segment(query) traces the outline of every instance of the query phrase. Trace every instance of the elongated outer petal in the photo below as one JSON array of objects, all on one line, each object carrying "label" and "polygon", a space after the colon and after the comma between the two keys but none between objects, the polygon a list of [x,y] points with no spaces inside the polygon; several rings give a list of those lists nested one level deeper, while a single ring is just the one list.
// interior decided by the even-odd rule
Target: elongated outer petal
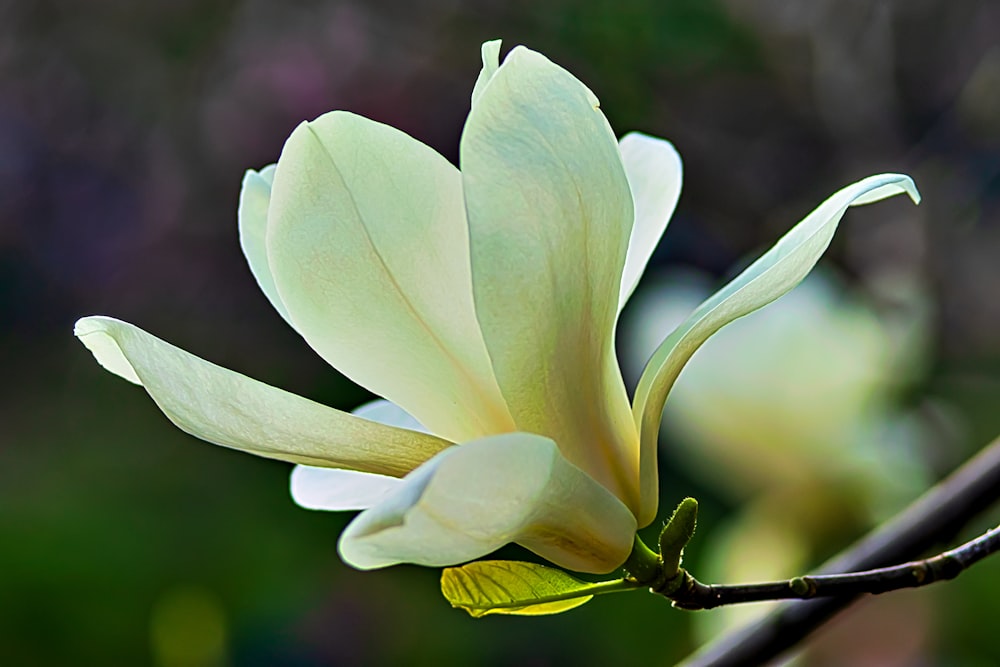
[{"label": "elongated outer petal", "polygon": [[341,535],[339,550],[344,561],[363,570],[404,563],[438,566],[451,565],[481,557],[510,542],[517,542],[559,566],[574,570],[596,573],[610,572],[624,561],[632,546],[636,523],[631,511],[610,492],[564,458],[552,440],[532,434],[512,433],[483,438],[449,449],[408,475],[401,486],[382,502],[359,515]]},{"label": "elongated outer petal", "polygon": [[247,170],[243,179],[239,202],[238,217],[240,244],[251,271],[261,289],[273,306],[285,320],[291,323],[286,309],[275,286],[266,254],[266,241],[267,217],[275,168],[274,164],[264,167],[259,171]]},{"label": "elongated outer petal", "polygon": [[679,154],[670,142],[636,132],[632,132],[624,136],[619,143],[623,163],[633,198],[635,216],[622,278],[618,307],[620,312],[633,292],[665,230],[676,207],[680,195],[682,183],[682,164]]},{"label": "elongated outer petal", "polygon": [[276,169],[268,215],[267,256],[277,288],[295,328],[322,357],[355,382],[399,405],[433,432],[454,442],[515,429],[497,386],[473,309],[468,236],[458,171],[435,151],[393,128],[344,112],[331,112],[298,127],[286,143]]},{"label": "elongated outer petal", "polygon": [[[399,478],[350,470],[299,465],[292,470],[290,488],[293,499],[298,505],[308,509],[336,511],[366,509],[378,503],[391,491],[403,483]],[[411,415],[398,406],[383,399],[375,399],[356,408],[350,414],[383,424],[425,433],[428,432]]]},{"label": "elongated outer petal", "polygon": [[472,109],[461,140],[460,157],[470,229],[472,272],[476,311],[499,385],[519,429],[552,437],[567,458],[611,490],[634,510],[638,507],[637,438],[612,344],[621,277],[633,216],[631,196],[615,138],[592,93],[573,76],[539,54],[517,46],[488,81]]},{"label": "elongated outer petal", "polygon": [[452,444],[433,436],[388,426],[347,414],[273,387],[210,363],[169,344],[130,324],[110,318],[97,316],[80,319],[74,332],[106,369],[130,381],[143,386],[167,417],[181,429],[203,440],[270,458],[321,466],[336,467],[394,476],[403,476]]},{"label": "elongated outer petal", "polygon": [[704,302],[662,342],[648,362],[637,387],[633,409],[641,435],[643,511],[654,511],[657,503],[656,454],[659,424],[667,396],[682,368],[704,341],[726,324],[770,303],[793,288],[810,272],[828,246],[840,220],[849,207],[870,203],[902,193],[908,194],[915,203],[919,203],[919,195],[913,182],[907,175],[883,174],[869,177],[846,187],[831,196],[787,233],[770,249],[734,279]]}]

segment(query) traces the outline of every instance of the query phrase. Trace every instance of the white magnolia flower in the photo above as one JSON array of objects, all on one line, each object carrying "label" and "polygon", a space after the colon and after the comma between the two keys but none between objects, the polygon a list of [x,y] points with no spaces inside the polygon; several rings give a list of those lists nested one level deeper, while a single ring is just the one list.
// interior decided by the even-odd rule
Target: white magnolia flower
[{"label": "white magnolia flower", "polygon": [[76,333],[107,369],[144,387],[176,425],[206,441],[300,464],[292,476],[293,496],[305,507],[363,510],[340,537],[340,554],[351,565],[370,569],[405,562],[436,566],[470,561],[513,541],[565,568],[602,574],[619,566],[629,554],[636,528],[651,523],[657,512],[656,436],[666,393],[686,360],[718,327],[775,299],[802,279],[822,253],[846,207],[914,189],[910,179],[896,174],[871,177],[836,193],[744,273],[692,314],[657,350],[630,405],[613,350],[616,321],[667,224],[679,194],[682,163],[669,142],[634,133],[617,142],[593,93],[564,69],[520,46],[499,63],[500,42],[488,42],[460,145],[460,171],[426,146],[390,127],[341,111],[301,124],[289,138],[276,165],[246,175],[240,206],[241,241],[252,271],[275,308],[322,357],[354,381],[386,399],[357,416],[328,408],[203,361],[123,322],[104,317],[83,318]]}]

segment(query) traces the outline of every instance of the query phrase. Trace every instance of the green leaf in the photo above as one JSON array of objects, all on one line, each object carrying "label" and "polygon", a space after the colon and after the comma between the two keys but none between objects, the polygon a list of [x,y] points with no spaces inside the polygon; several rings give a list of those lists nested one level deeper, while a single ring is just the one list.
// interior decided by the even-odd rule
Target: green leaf
[{"label": "green leaf", "polygon": [[624,580],[616,580],[594,584],[581,581],[560,570],[536,564],[516,561],[477,561],[463,566],[444,569],[441,584],[442,592],[453,607],[463,609],[476,618],[492,614],[543,615],[560,613],[579,606],[589,601],[595,594],[633,589],[635,585]]}]

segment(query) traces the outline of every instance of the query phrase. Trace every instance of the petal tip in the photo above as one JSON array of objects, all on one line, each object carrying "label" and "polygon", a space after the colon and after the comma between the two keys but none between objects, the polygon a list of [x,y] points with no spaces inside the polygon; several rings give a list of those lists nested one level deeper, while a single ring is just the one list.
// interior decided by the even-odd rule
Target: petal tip
[{"label": "petal tip", "polygon": [[346,530],[338,539],[337,551],[340,558],[343,562],[353,568],[363,571],[367,571],[384,568],[392,565],[399,564],[396,562],[385,562],[373,558],[362,548],[358,548],[357,544],[347,536]]},{"label": "petal tip", "polygon": [[294,503],[299,507],[305,509],[316,509],[313,505],[307,502],[303,488],[304,484],[303,479],[306,467],[300,464],[294,466],[289,477],[289,493]]},{"label": "petal tip", "polygon": [[915,204],[920,204],[921,196],[912,178],[905,174],[891,173],[885,173],[868,177],[845,188],[831,197],[832,200],[851,190],[855,192],[847,206],[852,207],[865,205],[877,202],[887,198],[906,193]]},{"label": "petal tip", "polygon": [[78,319],[74,324],[74,336],[80,338],[101,328],[100,319],[101,321],[101,316],[86,316]]},{"label": "petal tip", "polygon": [[908,175],[899,173],[901,174],[890,174],[890,176],[894,178],[893,182],[903,191],[904,191],[915,204],[919,205],[922,198],[920,193],[913,179]]},{"label": "petal tip", "polygon": [[263,181],[269,188],[273,180],[273,174],[276,167],[276,163],[271,163],[259,169],[249,168],[245,170],[242,181],[242,186],[244,190],[250,185],[259,181]]},{"label": "petal tip", "polygon": [[909,196],[915,205],[919,205],[922,200],[922,196],[916,186],[914,181],[907,175],[904,186]]},{"label": "petal tip", "polygon": [[79,319],[75,324],[74,334],[94,356],[98,363],[108,371],[136,385],[143,385],[141,380],[110,330],[116,320],[102,316],[90,316]]},{"label": "petal tip", "polygon": [[253,168],[249,168],[245,170],[245,171],[241,182],[244,190],[251,184],[259,177],[259,172]]},{"label": "petal tip", "polygon": [[502,44],[502,39],[487,40],[482,44],[481,51],[483,67],[487,69],[495,69],[499,63],[499,55]]},{"label": "petal tip", "polygon": [[473,89],[471,100],[473,108],[481,96],[487,85],[493,78],[500,66],[500,52],[502,40],[497,39],[487,41],[482,44],[481,51],[482,68]]}]

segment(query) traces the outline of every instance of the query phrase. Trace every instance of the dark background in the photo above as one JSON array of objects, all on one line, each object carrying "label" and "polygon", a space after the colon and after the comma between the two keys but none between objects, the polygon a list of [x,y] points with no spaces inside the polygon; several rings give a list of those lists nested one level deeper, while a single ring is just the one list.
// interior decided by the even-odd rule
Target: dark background
[{"label": "dark background", "polygon": [[[689,616],[648,595],[610,596],[562,617],[470,619],[439,597],[436,571],[407,567],[361,574],[338,562],[335,541],[348,516],[298,510],[288,496],[288,466],[205,445],[172,428],[142,391],[103,372],[72,336],[73,321],[81,315],[109,313],[215,362],[345,410],[368,397],[321,362],[270,308],[246,268],[236,238],[235,209],[243,170],[272,162],[295,124],[330,109],[347,109],[401,128],[454,160],[483,41],[497,37],[541,51],[589,84],[619,135],[634,128],[673,140],[685,160],[685,185],[677,215],[655,260],[658,266],[691,265],[724,277],[745,254],[763,248],[831,192],[872,172],[901,171],[913,175],[925,199],[918,209],[900,199],[851,212],[827,259],[861,291],[889,271],[923,284],[934,313],[926,372],[908,388],[908,402],[944,404],[956,427],[946,446],[925,452],[928,469],[941,476],[998,432],[1000,415],[1000,5],[984,0],[821,1],[806,3],[681,0],[354,2],[0,0],[0,438],[0,663],[12,665],[174,665],[473,664],[492,665],[671,664],[694,647]],[[923,665],[996,665],[995,620],[1000,612],[1000,568],[988,561],[953,583],[917,593],[936,611],[917,650]],[[740,508],[712,485],[676,465],[664,458],[664,506],[695,493],[704,507],[703,529]],[[697,537],[688,560],[694,569],[702,556]],[[819,649],[809,664],[835,664]],[[829,554],[854,537],[841,534]]]}]

